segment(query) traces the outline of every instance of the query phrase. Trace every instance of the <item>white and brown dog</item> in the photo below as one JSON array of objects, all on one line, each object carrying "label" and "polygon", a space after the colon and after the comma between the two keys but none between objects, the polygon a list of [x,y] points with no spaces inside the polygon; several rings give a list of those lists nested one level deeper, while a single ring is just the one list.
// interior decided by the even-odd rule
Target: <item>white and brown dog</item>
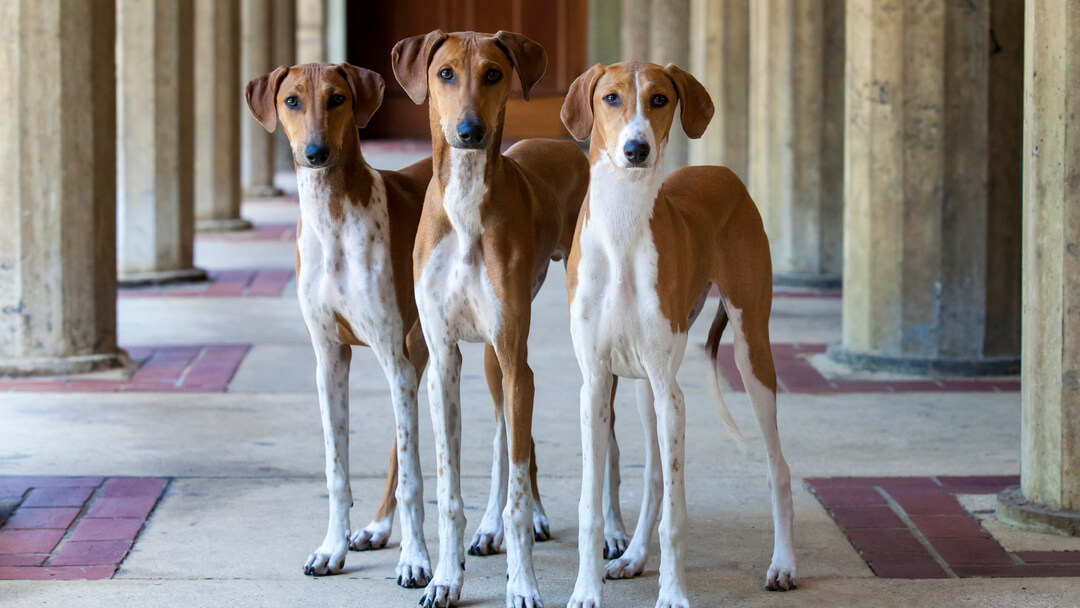
[{"label": "white and brown dog", "polygon": [[[566,257],[588,178],[588,161],[573,142],[528,139],[501,153],[503,122],[513,71],[517,71],[525,99],[546,70],[547,56],[541,46],[519,34],[444,33],[438,30],[398,42],[393,51],[394,75],[417,104],[428,100],[433,147],[434,176],[428,189],[414,251],[415,296],[432,364],[428,387],[438,457],[439,561],[421,603],[424,607],[457,605],[463,583],[465,522],[460,485],[460,341],[486,343],[485,367],[500,374],[501,382],[488,376],[492,391],[505,395],[505,432],[509,439],[510,472],[503,513],[508,563],[507,606],[532,608],[542,605],[533,567],[535,469],[532,454],[533,375],[526,358],[532,299],[544,279],[550,260]],[[493,497],[484,521],[498,516],[493,479]],[[496,398],[497,417],[502,423],[501,399]],[[497,440],[495,460],[502,458]]]},{"label": "white and brown dog", "polygon": [[775,547],[766,580],[767,589],[794,589],[796,570],[791,531],[793,515],[789,470],[782,454],[776,420],[775,376],[768,331],[772,294],[770,247],[757,209],[739,178],[725,167],[707,166],[681,168],[664,180],[664,154],[677,103],[681,106],[681,123],[689,138],[701,137],[714,111],[708,93],[691,75],[676,67],[639,63],[594,66],[574,82],[562,108],[562,120],[577,140],[591,138],[589,191],[575,233],[567,274],[572,339],[584,382],[581,391],[583,475],[579,514],[579,573],[569,608],[600,607],[604,579],[601,487],[608,446],[613,375],[640,379],[639,402],[648,445],[645,495],[637,528],[624,555],[607,566],[609,578],[633,577],[643,569],[658,507],[662,504],[659,608],[688,607],[685,580],[687,518],[684,482],[685,446],[685,404],[676,377],[687,346],[688,331],[711,285],[719,286],[722,301],[707,338],[711,385],[726,426],[742,441],[720,396],[715,357],[720,337],[728,322],[734,330],[736,361],[763,433],[769,463]]}]

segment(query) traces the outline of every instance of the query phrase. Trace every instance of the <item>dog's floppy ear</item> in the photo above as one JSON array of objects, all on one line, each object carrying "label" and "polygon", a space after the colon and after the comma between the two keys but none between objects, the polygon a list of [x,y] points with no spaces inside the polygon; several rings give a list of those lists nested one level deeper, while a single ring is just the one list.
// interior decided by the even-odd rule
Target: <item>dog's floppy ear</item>
[{"label": "dog's floppy ear", "polygon": [[523,35],[511,32],[499,31],[493,36],[497,43],[508,55],[514,68],[517,72],[521,83],[523,98],[528,102],[531,88],[542,79],[547,67],[547,54],[542,46]]},{"label": "dog's floppy ear", "polygon": [[383,99],[385,84],[383,78],[376,72],[344,62],[337,65],[337,70],[347,82],[353,97],[352,106],[355,121],[358,128],[364,128],[371,117],[380,106]]},{"label": "dog's floppy ear", "polygon": [[560,114],[563,123],[574,138],[579,141],[585,141],[590,135],[594,121],[593,100],[596,84],[604,72],[605,68],[602,64],[597,63],[584,73],[577,77],[572,84],[562,106]]},{"label": "dog's floppy ear", "polygon": [[714,106],[708,92],[700,82],[690,74],[672,64],[668,64],[664,69],[674,85],[678,94],[681,108],[680,115],[683,130],[689,138],[696,139],[702,136],[714,113]]},{"label": "dog's floppy ear", "polygon": [[250,112],[268,132],[273,133],[276,129],[277,121],[276,96],[279,88],[289,69],[285,66],[280,66],[273,71],[251,80],[245,87],[245,95]]},{"label": "dog's floppy ear", "polygon": [[425,35],[419,35],[404,39],[396,43],[392,51],[392,64],[395,77],[399,83],[414,102],[419,105],[426,101],[428,93],[427,71],[434,53],[442,42],[449,36],[437,28]]}]

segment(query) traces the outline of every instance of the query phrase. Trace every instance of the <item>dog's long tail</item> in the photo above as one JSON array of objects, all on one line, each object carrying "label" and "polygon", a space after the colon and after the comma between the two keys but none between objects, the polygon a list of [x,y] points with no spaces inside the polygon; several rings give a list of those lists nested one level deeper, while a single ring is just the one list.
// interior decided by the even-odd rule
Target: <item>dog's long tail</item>
[{"label": "dog's long tail", "polygon": [[735,440],[743,453],[747,453],[746,440],[739,430],[721,394],[717,358],[719,343],[724,330],[728,322],[728,317],[723,302],[721,302],[708,333],[706,344],[706,349],[708,360],[708,380],[709,388],[719,413],[728,431]]}]

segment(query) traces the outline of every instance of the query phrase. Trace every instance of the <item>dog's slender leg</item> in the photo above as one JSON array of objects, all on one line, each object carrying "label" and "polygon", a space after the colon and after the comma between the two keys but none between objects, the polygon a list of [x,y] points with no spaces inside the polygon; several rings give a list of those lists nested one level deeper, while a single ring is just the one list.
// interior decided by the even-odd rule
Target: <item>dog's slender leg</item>
[{"label": "dog's slender leg", "polygon": [[488,344],[485,349],[485,369],[489,390],[494,404],[495,426],[495,436],[493,440],[491,483],[488,504],[483,517],[468,550],[469,555],[489,555],[497,553],[503,549],[503,530],[502,513],[506,502],[508,478],[508,452],[504,412],[503,375],[494,348]]},{"label": "dog's slender leg", "polygon": [[614,559],[620,557],[626,549],[629,539],[626,534],[621,511],[620,498],[621,473],[620,468],[620,454],[615,432],[615,419],[614,400],[618,380],[617,376],[613,378],[610,403],[610,432],[606,471],[604,482],[603,505],[605,546],[603,554],[605,559]]},{"label": "dog's slender leg", "polygon": [[669,377],[659,376],[653,380],[653,393],[655,397],[662,470],[664,474],[664,488],[662,504],[662,517],[660,527],[661,555],[659,584],[660,590],[656,608],[688,608],[689,604],[684,587],[687,515],[684,478],[685,456],[685,408],[683,394],[675,381],[674,372]]},{"label": "dog's slender leg", "polygon": [[750,327],[743,323],[742,312],[727,307],[735,332],[735,353],[736,363],[754,409],[764,440],[769,466],[769,477],[774,529],[774,550],[765,585],[768,590],[785,591],[796,588],[796,563],[792,540],[793,509],[789,468],[783,455],[778,432],[776,398],[775,388],[775,370],[772,359],[767,327]]},{"label": "dog's slender leg", "polygon": [[583,369],[584,382],[580,393],[580,411],[583,466],[579,509],[579,569],[574,591],[567,608],[599,608],[602,599],[604,569],[602,557],[603,543],[602,491],[604,471],[610,433],[610,397],[614,378],[610,373]]},{"label": "dog's slender leg", "polygon": [[538,471],[535,441],[530,438],[531,446],[531,450],[529,474],[533,498],[533,522],[534,540],[540,542],[551,539],[549,522],[544,509],[540,495],[537,478]]},{"label": "dog's slender leg", "polygon": [[310,555],[304,567],[304,573],[315,576],[340,572],[343,567],[349,544],[349,511],[352,501],[349,477],[348,454],[348,378],[352,352],[350,346],[336,343],[315,344],[317,369],[316,378],[324,437],[327,485],[330,500],[329,521],[326,536],[321,546]]},{"label": "dog's slender leg", "polygon": [[465,557],[464,544],[465,519],[460,486],[460,445],[461,441],[460,388],[461,353],[456,343],[446,344],[445,333],[436,332],[438,348],[431,352],[431,364],[427,384],[437,457],[437,496],[439,515],[439,532],[440,548],[438,562],[433,576],[420,603],[425,608],[443,608],[456,605],[459,599],[463,582]]},{"label": "dog's slender leg", "polygon": [[661,505],[663,490],[663,476],[659,446],[657,436],[657,425],[652,388],[647,380],[640,380],[637,384],[637,394],[638,410],[643,426],[645,441],[645,464],[642,501],[637,524],[629,545],[621,557],[608,562],[605,567],[607,579],[619,579],[636,577],[642,573],[648,558],[648,550],[651,543]]},{"label": "dog's slender leg", "polygon": [[378,508],[371,522],[364,528],[353,534],[350,543],[350,550],[357,551],[365,551],[381,549],[386,546],[392,531],[393,519],[397,504],[396,494],[398,477],[397,441],[396,437],[390,451],[387,477],[384,483],[384,487]]}]

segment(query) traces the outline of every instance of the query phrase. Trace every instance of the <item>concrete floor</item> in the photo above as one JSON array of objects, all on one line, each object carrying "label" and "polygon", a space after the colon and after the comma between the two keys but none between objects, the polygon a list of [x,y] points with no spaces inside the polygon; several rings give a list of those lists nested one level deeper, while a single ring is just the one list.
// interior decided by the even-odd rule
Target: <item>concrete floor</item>
[{"label": "concrete floor", "polygon": [[[314,579],[300,573],[307,555],[323,538],[327,507],[321,437],[313,376],[314,360],[293,294],[277,298],[120,299],[120,340],[125,346],[218,343],[253,344],[226,394],[0,394],[0,475],[152,475],[175,479],[115,579],[100,581],[0,581],[1,606],[414,606],[421,594],[395,585],[397,529],[387,550],[349,554],[344,575]],[[693,606],[1078,606],[1080,595],[1075,579],[984,579],[913,581],[877,579],[800,480],[812,476],[874,475],[1016,474],[1019,464],[1019,394],[852,394],[837,396],[782,395],[779,402],[781,434],[794,477],[799,590],[783,595],[761,590],[772,544],[764,453],[745,394],[727,392],[728,403],[750,444],[749,455],[742,455],[725,432],[705,388],[702,345],[708,323],[697,324],[680,378],[689,410],[686,470],[691,531],[688,552],[690,598]],[[534,305],[530,358],[537,379],[535,427],[541,490],[555,539],[536,545],[537,574],[546,607],[565,606],[576,575],[576,508],[579,489],[578,373],[568,333],[563,270],[555,265]],[[391,439],[392,418],[385,384],[369,352],[357,351],[352,370],[353,527],[365,525],[376,507]],[[463,346],[463,474],[468,540],[479,521],[486,498],[493,426],[479,346]],[[840,300],[777,299],[773,315],[773,339],[778,342],[830,342],[840,338]],[[209,269],[292,266],[291,242],[230,242],[218,240],[197,245],[198,264]],[[616,403],[623,460],[623,514],[629,526],[636,519],[643,455],[641,433],[628,384]],[[505,555],[469,558],[461,606],[503,605]],[[606,606],[652,606],[656,598],[658,557],[655,542],[649,564],[640,579],[607,583]],[[433,560],[438,551],[430,421],[421,398],[422,447],[428,499],[426,533]],[[280,201],[248,203],[244,215],[262,222],[294,221],[297,205]]]}]

